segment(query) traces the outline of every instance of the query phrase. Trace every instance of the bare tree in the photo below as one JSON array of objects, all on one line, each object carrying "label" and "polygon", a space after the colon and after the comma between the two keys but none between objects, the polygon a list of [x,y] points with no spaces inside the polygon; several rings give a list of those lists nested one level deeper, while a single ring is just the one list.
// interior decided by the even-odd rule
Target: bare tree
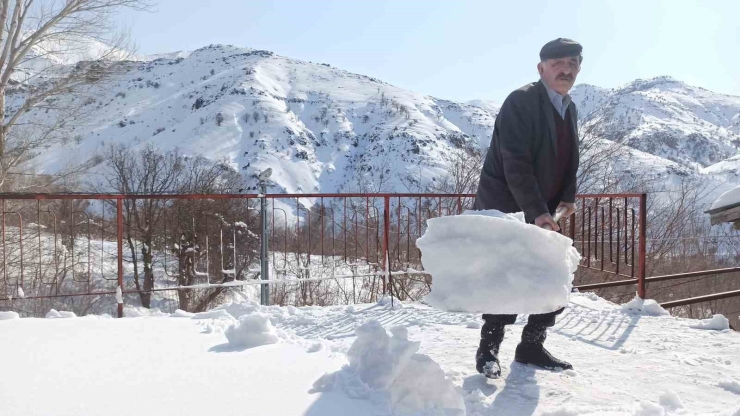
[{"label": "bare tree", "polygon": [[[127,33],[116,29],[112,16],[123,8],[142,10],[150,7],[146,0],[0,0],[0,20],[5,26],[0,32],[0,187],[4,186],[12,170],[34,156],[36,152],[68,136],[73,125],[82,121],[91,111],[89,99],[74,99],[91,93],[96,85],[106,81],[123,67],[114,62],[126,58],[130,52]],[[45,111],[43,118],[30,110],[41,109]]]},{"label": "bare tree", "polygon": [[[164,154],[149,144],[138,152],[122,145],[110,147],[106,155],[109,165],[109,172],[105,174],[105,188],[114,190],[119,193],[130,194],[166,194],[177,190],[177,182],[184,169],[183,159],[177,150]],[[140,294],[142,305],[147,308],[150,306],[151,292],[154,286],[153,255],[152,249],[156,228],[164,214],[164,207],[168,201],[164,199],[149,198],[145,199],[124,199],[124,221],[127,244],[130,252],[134,271],[134,283]],[[143,272],[140,274],[137,248],[137,244],[141,253]]]}]

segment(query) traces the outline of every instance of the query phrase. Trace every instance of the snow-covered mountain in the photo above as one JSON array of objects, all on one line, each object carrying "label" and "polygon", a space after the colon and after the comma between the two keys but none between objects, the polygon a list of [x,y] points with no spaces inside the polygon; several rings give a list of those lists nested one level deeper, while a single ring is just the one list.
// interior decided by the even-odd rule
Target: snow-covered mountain
[{"label": "snow-covered mountain", "polygon": [[[276,55],[267,51],[216,45],[178,56],[123,63],[129,69],[119,81],[96,94],[88,104],[96,108],[95,122],[88,128],[79,129],[73,140],[50,149],[38,157],[35,164],[42,172],[53,172],[63,167],[69,160],[102,152],[113,143],[141,144],[151,142],[164,149],[177,147],[186,153],[199,153],[211,158],[225,158],[229,164],[250,176],[270,166],[279,192],[391,191],[412,187],[420,181],[425,187],[445,170],[445,156],[456,149],[488,144],[496,114],[489,104],[484,107],[438,99],[398,88],[376,79],[343,71],[324,64],[307,63]],[[31,117],[45,117],[42,111],[36,111]]]},{"label": "snow-covered mountain", "polygon": [[[81,102],[95,111],[93,119],[87,126],[75,126],[72,137],[38,155],[30,166],[44,173],[53,173],[75,161],[87,160],[116,142],[137,145],[151,142],[165,150],[178,147],[183,152],[224,160],[250,177],[269,166],[274,169],[275,192],[415,191],[424,189],[446,171],[449,155],[460,148],[488,145],[498,110],[497,102],[480,100],[458,103],[400,89],[375,78],[351,73],[323,64],[298,61],[266,51],[215,44],[192,52],[178,52],[148,56],[120,63],[127,71],[118,81],[86,98],[69,96],[58,99]],[[664,77],[637,81],[615,90],[581,84],[571,94],[579,107],[583,127],[595,125],[593,130],[604,138],[623,141],[635,157],[626,157],[618,170],[633,174],[654,173],[656,168],[668,175],[722,175],[740,170],[740,163],[734,159],[740,147],[740,98],[711,92]],[[44,109],[31,111],[26,117],[48,117]],[[11,108],[18,100],[7,101]]]},{"label": "snow-covered mountain", "polygon": [[648,80],[637,80],[621,88],[608,90],[586,85],[576,87],[572,97],[581,107],[580,114],[585,124],[596,123],[600,134],[612,140],[619,140],[633,148],[694,168],[706,167],[738,154],[740,147],[740,97],[724,95],[688,85],[668,77],[659,77]]}]

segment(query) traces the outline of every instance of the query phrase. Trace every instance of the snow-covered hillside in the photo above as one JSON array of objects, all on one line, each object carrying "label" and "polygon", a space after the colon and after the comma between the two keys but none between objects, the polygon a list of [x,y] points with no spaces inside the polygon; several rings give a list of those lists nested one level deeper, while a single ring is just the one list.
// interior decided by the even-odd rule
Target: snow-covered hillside
[{"label": "snow-covered hillside", "polygon": [[[170,316],[154,312],[151,316],[117,319],[101,316],[60,319],[53,312],[48,319],[16,318],[10,314],[0,315],[1,353],[4,377],[0,377],[0,397],[3,415],[115,415],[142,414],[173,415],[263,415],[286,416],[395,415],[544,416],[631,415],[654,416],[675,415],[740,416],[740,334],[695,321],[654,314],[661,310],[620,307],[590,294],[573,294],[571,302],[550,333],[546,343],[553,353],[574,363],[574,370],[553,373],[512,362],[524,321],[509,327],[501,350],[503,378],[488,381],[474,371],[473,358],[478,343],[481,322],[476,314],[442,312],[419,304],[390,305],[386,298],[377,304],[330,307],[263,307],[247,303],[224,305],[211,312],[195,315],[179,312]],[[392,333],[383,331],[378,324],[361,325],[375,320]],[[359,339],[355,332],[362,325]]]},{"label": "snow-covered hillside", "polygon": [[[340,70],[327,65],[303,62],[279,56],[267,51],[217,45],[200,49],[189,54],[179,53],[141,62],[126,62],[127,72],[117,83],[98,92],[87,104],[95,109],[95,121],[88,129],[82,128],[69,143],[48,149],[34,161],[42,172],[54,172],[80,156],[89,157],[114,143],[140,144],[151,142],[164,149],[179,147],[184,153],[198,153],[214,159],[224,158],[235,168],[250,176],[270,166],[279,192],[331,192],[356,190],[389,191],[403,189],[403,183],[428,183],[444,171],[444,156],[452,150],[472,145],[488,145],[496,113],[488,103],[483,107],[437,99],[400,89],[373,78]],[[46,117],[42,111],[36,111],[27,117]]]}]

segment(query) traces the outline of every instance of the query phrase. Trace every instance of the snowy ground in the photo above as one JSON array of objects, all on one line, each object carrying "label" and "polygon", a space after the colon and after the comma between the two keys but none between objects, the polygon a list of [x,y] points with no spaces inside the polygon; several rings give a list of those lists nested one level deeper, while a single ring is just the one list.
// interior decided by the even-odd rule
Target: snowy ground
[{"label": "snowy ground", "polygon": [[[472,360],[479,336],[480,320],[473,314],[441,312],[418,304],[379,304],[321,308],[263,307],[246,304],[233,304],[205,314],[114,319],[97,316],[61,319],[17,319],[10,313],[0,323],[0,401],[3,415],[127,415],[134,414],[179,415],[390,415],[381,393],[346,385],[353,370],[348,367],[336,374],[345,364],[358,326],[375,319],[388,329],[400,326],[407,328],[409,340],[419,342],[418,352],[438,363],[464,405],[467,415],[715,415],[740,416],[740,335],[734,332],[694,329],[698,321],[638,314],[588,294],[576,294],[546,341],[553,353],[574,363],[575,371],[552,373],[513,363],[513,352],[522,328],[522,320],[508,329],[501,353],[504,374],[500,380],[488,381],[475,372]],[[403,397],[420,398],[427,388],[441,388],[443,381],[434,380],[434,363],[421,357],[429,376],[420,377],[418,386],[405,380]],[[394,329],[395,349],[413,353],[416,344],[401,340],[404,330]],[[230,344],[224,332],[244,316],[242,334],[237,326],[230,330],[239,341]],[[313,386],[326,373],[333,374],[334,386]],[[417,415],[445,414],[426,409],[420,400]],[[396,383],[404,376],[395,373]]]}]

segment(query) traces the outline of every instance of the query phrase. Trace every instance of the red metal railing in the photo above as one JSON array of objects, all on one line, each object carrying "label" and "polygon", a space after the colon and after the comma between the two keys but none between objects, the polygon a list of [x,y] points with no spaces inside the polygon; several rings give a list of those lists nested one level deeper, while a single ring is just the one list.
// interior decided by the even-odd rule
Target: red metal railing
[{"label": "red metal railing", "polygon": [[[340,281],[350,282],[341,293],[345,301],[372,300],[383,294],[415,299],[430,289],[431,278],[423,272],[420,254],[414,243],[423,233],[427,218],[458,214],[472,206],[473,194],[351,194],[240,194],[180,195],[56,194],[24,194],[2,195],[3,269],[0,302],[26,302],[36,299],[113,296],[119,288],[124,297],[165,292],[181,296],[172,302],[180,305],[187,298],[179,295],[185,290],[213,293],[235,287],[265,284],[300,287],[279,302],[299,301],[304,304],[325,302],[320,293],[341,287]],[[578,195],[578,214],[562,221],[562,232],[572,238],[584,257],[581,269],[596,272],[575,286],[583,290],[635,284],[641,297],[645,298],[646,198],[644,194]],[[148,250],[156,253],[150,265],[155,268],[155,281],[148,286],[133,279],[132,262]],[[133,205],[160,200],[163,214],[159,223],[136,222]],[[272,280],[258,281],[257,241],[269,238]],[[265,237],[257,225],[257,200],[267,198],[270,229]],[[123,303],[117,303],[118,317],[123,314]],[[189,279],[184,285],[183,270],[189,270]],[[34,217],[36,231],[28,229]],[[111,277],[111,265],[115,263],[115,278]]]}]

